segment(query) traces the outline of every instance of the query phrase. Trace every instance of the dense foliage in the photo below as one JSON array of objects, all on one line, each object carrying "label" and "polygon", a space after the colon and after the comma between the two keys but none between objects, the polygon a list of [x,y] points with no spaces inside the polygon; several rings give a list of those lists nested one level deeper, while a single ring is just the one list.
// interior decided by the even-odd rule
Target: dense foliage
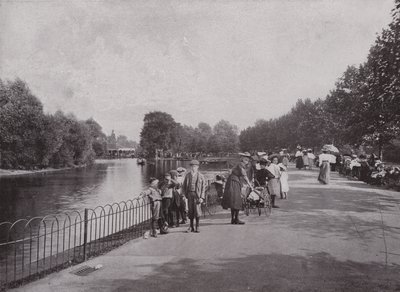
[{"label": "dense foliage", "polygon": [[2,168],[23,169],[29,169],[51,167],[61,167],[87,164],[92,162],[96,156],[102,156],[106,150],[106,141],[100,125],[92,119],[85,121],[79,121],[71,114],[66,115],[60,110],[53,115],[44,113],[42,104],[39,99],[32,94],[25,82],[18,79],[14,81],[4,82],[0,80],[0,99],[7,99],[7,103],[0,107],[0,164]]},{"label": "dense foliage", "polygon": [[153,158],[157,151],[169,152],[174,154],[185,153],[209,153],[234,152],[238,150],[239,139],[238,138],[238,128],[223,119],[212,128],[206,123],[200,122],[196,128],[176,123],[170,114],[163,112],[156,111],[145,114],[144,121],[144,125],[141,132],[141,138],[140,145],[146,155]]},{"label": "dense foliage", "polygon": [[257,121],[255,125],[244,130],[240,135],[240,145],[243,150],[256,149],[272,149],[283,147],[293,148],[298,144],[310,147],[318,147],[326,143],[334,143],[339,146],[350,145],[357,148],[361,145],[375,147],[381,155],[383,148],[392,149],[400,133],[400,0],[396,0],[396,6],[393,12],[393,19],[388,28],[384,29],[371,48],[366,62],[358,66],[349,66],[334,88],[325,98],[313,101],[309,99],[299,100],[288,114],[276,119]]}]

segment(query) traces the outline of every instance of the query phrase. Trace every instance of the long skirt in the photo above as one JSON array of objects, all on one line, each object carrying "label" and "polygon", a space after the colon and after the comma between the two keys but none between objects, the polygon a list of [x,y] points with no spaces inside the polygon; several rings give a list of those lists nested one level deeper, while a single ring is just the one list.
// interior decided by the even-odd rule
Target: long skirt
[{"label": "long skirt", "polygon": [[309,160],[308,156],[303,156],[303,165],[306,166],[304,167],[309,166]]},{"label": "long skirt", "polygon": [[326,161],[324,161],[320,166],[320,170],[318,178],[318,181],[323,184],[329,184],[330,180],[330,163]]},{"label": "long skirt", "polygon": [[288,177],[288,173],[284,171],[284,173],[283,171],[280,178],[281,188],[281,192],[287,193],[289,190]]},{"label": "long skirt", "polygon": [[194,192],[189,192],[188,197],[188,215],[189,219],[193,219],[197,217],[200,217],[202,212],[201,209],[201,205],[199,202],[197,194]]},{"label": "long skirt", "polygon": [[304,167],[303,161],[303,157],[302,156],[298,156],[297,158],[296,156],[296,168],[301,169]]},{"label": "long skirt", "polygon": [[278,178],[273,178],[268,181],[268,190],[271,196],[272,195],[280,195],[281,191],[280,184],[280,179]]},{"label": "long skirt", "polygon": [[241,210],[243,209],[242,188],[239,178],[235,177],[232,175],[228,177],[225,187],[225,189],[222,201],[222,206],[224,209],[228,209],[228,208],[237,210]]}]

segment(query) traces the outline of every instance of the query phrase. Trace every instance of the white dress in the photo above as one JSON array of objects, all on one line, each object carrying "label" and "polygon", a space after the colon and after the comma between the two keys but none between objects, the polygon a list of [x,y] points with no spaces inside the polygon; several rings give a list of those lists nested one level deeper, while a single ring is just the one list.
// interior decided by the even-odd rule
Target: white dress
[{"label": "white dress", "polygon": [[281,172],[280,182],[281,184],[281,190],[284,194],[285,193],[289,192],[288,175],[287,171],[285,171]]}]

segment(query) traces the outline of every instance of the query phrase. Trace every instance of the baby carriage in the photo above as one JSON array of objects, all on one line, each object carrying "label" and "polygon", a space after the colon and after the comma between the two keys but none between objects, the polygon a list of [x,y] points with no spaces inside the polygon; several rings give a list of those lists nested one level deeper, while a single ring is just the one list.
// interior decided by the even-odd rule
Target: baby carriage
[{"label": "baby carriage", "polygon": [[244,210],[246,215],[249,216],[251,210],[253,213],[258,212],[258,215],[264,214],[268,217],[270,216],[271,212],[271,206],[272,208],[270,196],[266,187],[256,187],[253,191],[249,192],[244,201]]}]

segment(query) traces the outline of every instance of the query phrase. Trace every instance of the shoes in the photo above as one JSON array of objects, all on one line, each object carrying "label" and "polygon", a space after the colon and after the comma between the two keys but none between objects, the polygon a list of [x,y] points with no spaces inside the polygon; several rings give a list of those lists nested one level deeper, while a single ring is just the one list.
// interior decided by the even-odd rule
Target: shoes
[{"label": "shoes", "polygon": [[235,224],[239,224],[242,225],[246,223],[242,221],[238,219],[237,219]]},{"label": "shoes", "polygon": [[280,207],[275,205],[273,206],[271,207],[273,208],[280,208]]},{"label": "shoes", "polygon": [[183,221],[179,222],[179,224],[186,224],[186,221],[185,220],[181,220]]},{"label": "shoes", "polygon": [[193,232],[197,233],[200,233],[200,230],[198,228]]},{"label": "shoes", "polygon": [[153,232],[151,235],[151,237],[157,238],[158,237],[156,232]]},{"label": "shoes", "polygon": [[231,221],[231,224],[236,224],[236,222],[233,218]]}]

